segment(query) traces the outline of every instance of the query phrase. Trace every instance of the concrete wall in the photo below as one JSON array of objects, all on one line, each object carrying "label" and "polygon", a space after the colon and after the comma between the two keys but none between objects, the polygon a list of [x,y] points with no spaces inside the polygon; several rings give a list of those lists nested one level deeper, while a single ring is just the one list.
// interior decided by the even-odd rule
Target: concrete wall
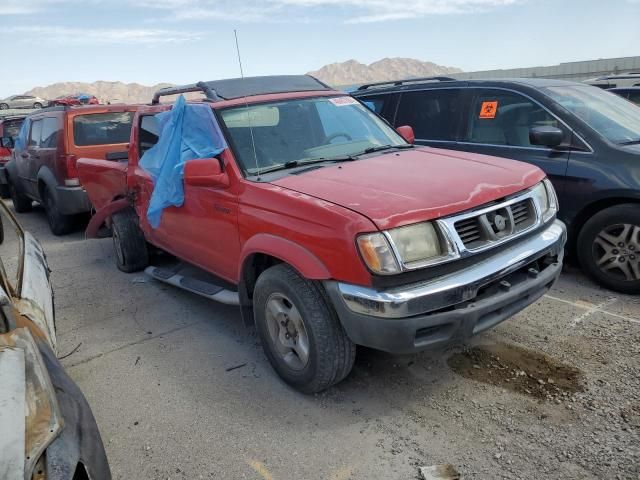
[{"label": "concrete wall", "polygon": [[492,70],[460,73],[447,75],[455,78],[464,79],[514,78],[530,77],[553,78],[577,81],[581,81],[591,78],[612,73],[635,72],[640,72],[640,56],[637,56],[562,63],[558,65],[510,69]]}]

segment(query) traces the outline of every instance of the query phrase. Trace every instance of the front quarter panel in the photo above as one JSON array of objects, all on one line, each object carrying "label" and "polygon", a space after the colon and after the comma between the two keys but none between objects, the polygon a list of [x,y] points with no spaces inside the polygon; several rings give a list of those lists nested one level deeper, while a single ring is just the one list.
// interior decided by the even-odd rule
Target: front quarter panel
[{"label": "front quarter panel", "polygon": [[[318,279],[339,279],[346,282],[364,285],[371,285],[371,276],[361,260],[356,248],[355,238],[359,233],[377,231],[375,225],[362,215],[329,202],[311,196],[267,183],[245,182],[244,190],[240,196],[239,216],[239,227],[242,250],[241,258],[244,259],[252,253],[264,253],[271,254],[297,268],[304,277]],[[286,241],[300,248],[284,248]],[[277,254],[269,253],[277,243]],[[304,249],[308,254],[301,254]],[[282,239],[277,242],[274,238]]]}]

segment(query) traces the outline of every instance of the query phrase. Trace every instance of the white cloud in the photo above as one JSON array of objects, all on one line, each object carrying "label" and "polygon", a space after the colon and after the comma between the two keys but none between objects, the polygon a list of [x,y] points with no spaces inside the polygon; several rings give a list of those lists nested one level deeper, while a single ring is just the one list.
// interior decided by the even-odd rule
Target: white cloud
[{"label": "white cloud", "polygon": [[43,42],[67,45],[97,45],[120,44],[141,44],[145,45],[194,41],[200,38],[202,34],[191,32],[183,32],[171,30],[155,29],[117,29],[62,27],[30,26],[14,26],[0,29],[0,35],[5,34],[11,35],[20,34],[19,38],[32,43]]},{"label": "white cloud", "polygon": [[143,6],[150,9],[167,10],[171,12],[170,18],[174,20],[197,19],[215,19],[247,22],[268,21],[272,22],[289,21],[310,21],[324,19],[338,20],[344,23],[367,23],[425,17],[431,15],[459,14],[482,11],[513,5],[528,0],[346,0],[245,0],[241,2],[226,0],[125,0],[132,6]]}]

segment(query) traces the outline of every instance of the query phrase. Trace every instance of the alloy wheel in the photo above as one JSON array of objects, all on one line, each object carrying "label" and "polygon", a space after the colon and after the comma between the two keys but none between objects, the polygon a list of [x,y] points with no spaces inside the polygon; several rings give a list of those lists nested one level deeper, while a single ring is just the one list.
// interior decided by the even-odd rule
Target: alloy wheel
[{"label": "alloy wheel", "polygon": [[298,309],[288,297],[280,293],[273,293],[267,300],[265,313],[268,332],[275,351],[286,364],[293,370],[301,370],[305,368],[309,360],[309,338],[301,315]]},{"label": "alloy wheel", "polygon": [[592,251],[595,262],[599,269],[606,275],[617,280],[630,281],[640,280],[640,226],[629,224],[613,224],[600,231],[593,242]]}]

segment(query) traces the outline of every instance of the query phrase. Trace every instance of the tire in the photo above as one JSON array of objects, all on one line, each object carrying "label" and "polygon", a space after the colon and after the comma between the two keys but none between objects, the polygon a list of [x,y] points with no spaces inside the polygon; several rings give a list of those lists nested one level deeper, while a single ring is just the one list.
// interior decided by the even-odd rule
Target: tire
[{"label": "tire", "polygon": [[[319,284],[303,278],[287,264],[279,264],[264,271],[259,277],[256,284],[253,301],[256,326],[267,358],[280,377],[288,384],[304,393],[315,393],[326,389],[345,378],[352,369],[355,358],[356,348],[344,331],[336,314]],[[305,342],[307,355],[305,359],[304,348]]]},{"label": "tire", "polygon": [[18,213],[24,213],[32,211],[32,200],[21,192],[20,187],[10,180],[9,185],[9,191],[15,211]]},{"label": "tire", "polygon": [[144,235],[139,226],[139,220],[134,210],[127,209],[116,213],[112,216],[112,236],[114,245],[116,265],[119,270],[128,273],[136,272],[142,270],[148,266],[149,261],[149,257],[147,245]]},{"label": "tire", "polygon": [[42,109],[43,107],[42,103],[36,102],[33,104],[33,108],[36,109]]},{"label": "tire", "polygon": [[75,220],[74,216],[62,214],[59,210],[52,194],[49,189],[45,187],[42,193],[42,201],[50,228],[51,231],[54,235],[59,236],[67,234],[72,232],[75,226]]},{"label": "tire", "polygon": [[7,184],[0,184],[0,198],[5,199],[6,199],[10,198],[10,194],[9,185]]},{"label": "tire", "polygon": [[603,210],[595,214],[583,225],[577,240],[577,255],[580,263],[585,272],[598,283],[615,291],[628,294],[635,294],[640,293],[640,204],[621,204]]},{"label": "tire", "polygon": [[5,110],[9,109],[9,105],[5,103],[0,103],[0,110]]}]

